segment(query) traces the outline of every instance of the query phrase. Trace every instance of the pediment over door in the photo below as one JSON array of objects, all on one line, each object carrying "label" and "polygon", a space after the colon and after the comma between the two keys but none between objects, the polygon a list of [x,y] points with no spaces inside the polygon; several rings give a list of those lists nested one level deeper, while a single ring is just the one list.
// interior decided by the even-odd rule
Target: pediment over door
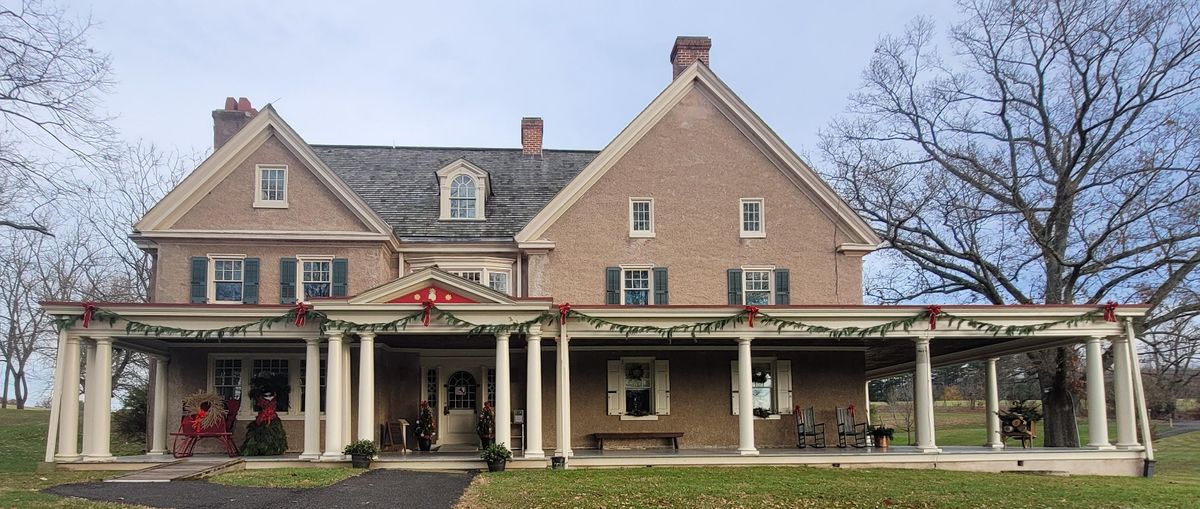
[{"label": "pediment over door", "polygon": [[461,304],[470,303],[493,304],[515,304],[514,300],[505,294],[455,275],[431,267],[417,271],[364,292],[348,300],[348,304],[418,304],[425,300],[433,301],[438,304]]}]

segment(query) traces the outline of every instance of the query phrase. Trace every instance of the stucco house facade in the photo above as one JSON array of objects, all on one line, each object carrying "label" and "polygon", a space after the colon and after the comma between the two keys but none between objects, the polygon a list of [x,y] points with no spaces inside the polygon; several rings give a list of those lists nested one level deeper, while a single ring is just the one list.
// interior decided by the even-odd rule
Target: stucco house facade
[{"label": "stucco house facade", "polygon": [[[381,440],[381,424],[416,421],[418,404],[426,400],[436,411],[435,457],[477,448],[476,419],[486,403],[496,410],[496,440],[517,450],[517,466],[544,467],[551,456],[568,457],[570,465],[803,463],[888,464],[986,470],[1042,469],[1129,475],[1139,473],[1147,446],[1138,436],[1137,362],[1118,362],[1112,388],[1119,431],[1115,445],[1099,433],[1086,450],[1003,452],[996,421],[987,444],[953,457],[936,443],[930,368],[1066,344],[1087,343],[1089,369],[1099,369],[1101,342],[1112,340],[1116,354],[1129,354],[1129,321],[1141,318],[1146,308],[1126,305],[1103,312],[1091,306],[867,306],[862,303],[863,259],[881,240],[710,68],[710,39],[680,36],[670,54],[672,80],[649,105],[600,151],[555,150],[542,147],[543,119],[522,118],[519,149],[310,145],[270,105],[255,110],[247,99],[230,100],[213,113],[215,152],[136,224],[130,236],[156,259],[152,304],[44,303],[63,322],[47,460],[62,465],[120,462],[107,451],[109,397],[104,374],[113,348],[135,349],[153,356],[150,454],[165,454],[182,417],[181,399],[200,390],[231,400],[247,399],[251,375],[266,372],[287,376],[291,390],[280,396],[278,409],[288,437],[288,463],[343,461],[342,448],[353,439]],[[865,420],[868,379],[914,372],[918,444],[903,451],[829,459],[839,451],[799,453],[794,410],[812,407],[834,444],[835,408],[857,407]],[[611,439],[601,454],[595,433],[680,432],[681,451],[635,456],[664,442]],[[1106,429],[1105,385],[1088,387],[1092,429]],[[247,400],[236,415],[235,443],[254,414]],[[89,382],[81,416],[73,383],[82,369]],[[414,456],[398,453],[391,465],[401,467]],[[221,328],[268,322],[268,327]]]}]

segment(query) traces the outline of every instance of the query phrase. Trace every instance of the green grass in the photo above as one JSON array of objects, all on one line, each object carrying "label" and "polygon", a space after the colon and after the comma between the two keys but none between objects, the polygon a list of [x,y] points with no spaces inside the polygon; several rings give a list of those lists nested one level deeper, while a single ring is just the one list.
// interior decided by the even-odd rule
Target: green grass
[{"label": "green grass", "polygon": [[285,488],[318,488],[332,485],[366,471],[362,469],[342,468],[277,468],[273,469],[250,470],[226,473],[208,480],[213,483],[234,486]]}]

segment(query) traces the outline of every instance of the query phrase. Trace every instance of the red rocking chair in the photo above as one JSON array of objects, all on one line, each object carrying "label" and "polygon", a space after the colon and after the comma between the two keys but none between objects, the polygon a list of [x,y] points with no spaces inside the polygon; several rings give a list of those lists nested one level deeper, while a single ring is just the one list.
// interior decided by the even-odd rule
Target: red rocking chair
[{"label": "red rocking chair", "polygon": [[235,457],[240,454],[232,438],[232,431],[236,418],[231,416],[236,416],[240,406],[239,401],[231,400],[226,403],[228,410],[226,416],[216,420],[211,426],[203,427],[198,423],[199,415],[186,415],[181,418],[181,424],[178,432],[169,434],[173,437],[172,453],[175,458],[192,457],[196,444],[201,440],[207,438],[215,438],[223,444],[227,454],[231,457]]}]

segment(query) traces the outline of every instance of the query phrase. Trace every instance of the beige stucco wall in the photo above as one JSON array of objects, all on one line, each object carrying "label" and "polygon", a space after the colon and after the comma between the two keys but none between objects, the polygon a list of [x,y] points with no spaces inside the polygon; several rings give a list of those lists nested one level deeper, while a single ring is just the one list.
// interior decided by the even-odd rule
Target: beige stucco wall
[{"label": "beige stucco wall", "polygon": [[[228,230],[341,231],[365,232],[369,230],[301,161],[273,135],[255,150],[209,193],[202,198],[173,225],[171,229]],[[288,208],[253,208],[257,164],[287,164]]]},{"label": "beige stucco wall", "polygon": [[260,241],[232,241],[165,241],[160,243],[157,255],[154,302],[169,303],[189,303],[190,277],[190,258],[197,256],[202,257],[211,254],[236,254],[260,258],[259,302],[263,304],[279,304],[279,259],[301,255],[327,255],[348,258],[348,294],[353,295],[397,278],[397,258],[384,243],[368,242],[343,242],[335,243]]},{"label": "beige stucco wall", "polygon": [[[861,258],[837,254],[836,247],[847,240],[820,207],[777,168],[700,92],[689,93],[548,229],[544,237],[555,242],[544,275],[544,294],[560,301],[591,304],[604,302],[604,267],[645,262],[670,268],[670,304],[722,304],[726,302],[726,270],[744,265],[773,265],[791,270],[791,304],[861,304]],[[653,197],[656,238],[635,240],[628,237],[629,197]],[[740,198],[764,198],[765,239],[739,239]]]}]

